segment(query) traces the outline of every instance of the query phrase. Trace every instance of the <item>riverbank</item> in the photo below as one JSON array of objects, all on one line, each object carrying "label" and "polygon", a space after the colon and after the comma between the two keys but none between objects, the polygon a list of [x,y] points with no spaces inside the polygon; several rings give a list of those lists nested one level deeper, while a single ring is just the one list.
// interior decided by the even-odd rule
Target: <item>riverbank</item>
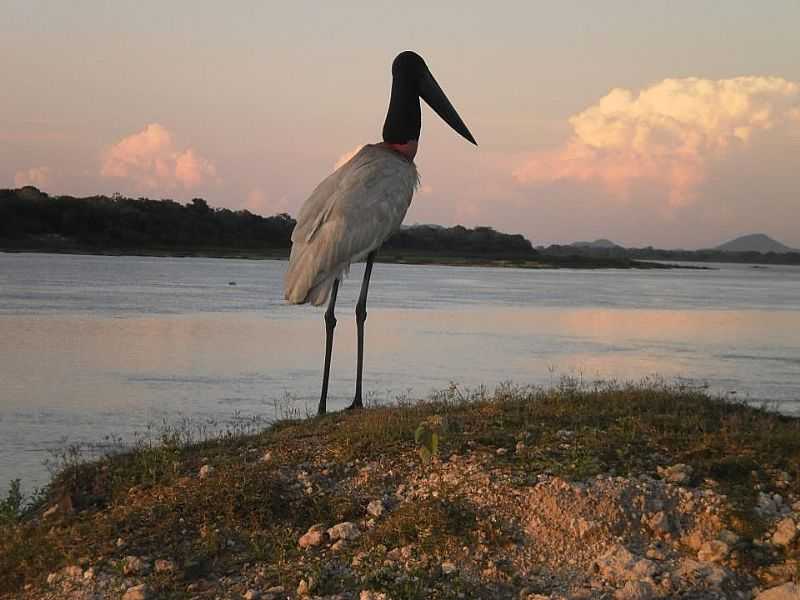
[{"label": "riverbank", "polygon": [[[458,266],[536,269],[699,269],[707,269],[711,267],[616,258],[594,258],[578,256],[563,257],[542,255],[497,257],[476,255],[468,256],[414,252],[398,252],[393,249],[377,253],[376,262],[394,264]],[[11,253],[45,253],[75,255],[164,257],[180,257],[229,258],[248,260],[287,260],[290,252],[286,249],[244,250],[228,248],[188,248],[184,249],[164,248],[101,248],[73,245],[0,245],[0,252]]]},{"label": "riverbank", "polygon": [[651,385],[582,389],[568,382],[551,391],[504,387],[491,394],[450,389],[429,399],[306,420],[283,420],[255,435],[229,434],[197,443],[188,430],[165,430],[161,442],[86,464],[69,460],[36,506],[18,517],[6,504],[0,540],[0,589],[8,598],[278,598],[311,596],[342,598],[748,598],[791,591],[800,558],[800,419],[723,401],[692,390]]}]

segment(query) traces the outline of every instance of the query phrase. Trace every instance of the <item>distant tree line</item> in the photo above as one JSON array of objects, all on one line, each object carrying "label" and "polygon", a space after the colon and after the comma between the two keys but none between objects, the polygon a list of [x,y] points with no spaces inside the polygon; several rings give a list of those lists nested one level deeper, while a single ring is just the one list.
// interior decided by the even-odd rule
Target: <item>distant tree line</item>
[{"label": "distant tree line", "polygon": [[288,247],[295,222],[287,213],[265,218],[243,210],[210,207],[204,199],[196,198],[184,205],[172,200],[98,196],[79,198],[68,196],[50,196],[29,186],[16,190],[0,190],[0,240],[37,243],[43,246],[70,243],[89,248],[124,249],[132,248],[153,249],[200,249],[205,248],[264,249]]},{"label": "distant tree line", "polygon": [[667,250],[650,247],[638,248],[615,247],[611,248],[583,247],[568,245],[552,245],[545,248],[538,248],[543,255],[557,257],[574,256],[595,259],[607,258],[616,259],[653,260],[699,262],[718,262],[772,264],[787,264],[796,265],[800,264],[800,253],[796,252],[778,253],[772,252],[764,253],[752,251],[746,252],[735,252],[711,249],[693,250]]},{"label": "distant tree line", "polygon": [[[0,248],[62,251],[117,252],[122,253],[144,251],[173,253],[192,252],[211,254],[249,253],[256,254],[280,254],[288,251],[295,221],[288,213],[265,217],[243,210],[210,207],[204,199],[197,197],[184,205],[169,199],[128,198],[119,195],[85,197],[51,196],[30,185],[22,188],[0,190]],[[784,254],[749,252],[662,250],[651,248],[601,248],[553,245],[536,250],[526,238],[518,234],[507,234],[482,226],[471,229],[460,226],[417,225],[402,228],[384,244],[383,251],[397,255],[425,255],[451,257],[512,258],[535,260],[562,266],[593,267],[633,266],[635,260],[729,262],[746,262],[768,264],[800,264],[800,252]]]},{"label": "distant tree line", "polygon": [[[295,221],[287,214],[265,217],[242,210],[210,207],[204,199],[196,198],[184,205],[172,200],[98,196],[79,198],[68,196],[50,196],[31,186],[17,189],[0,190],[0,248],[105,251],[152,250],[156,251],[229,250],[255,251],[288,250]],[[404,228],[387,241],[384,247],[392,251],[484,257],[527,256],[536,254],[529,241],[521,235],[504,234],[486,226],[469,229],[462,227],[416,226]]]},{"label": "distant tree line", "polygon": [[459,225],[447,228],[433,225],[419,225],[401,229],[385,242],[383,248],[387,250],[409,250],[417,252],[448,253],[459,256],[490,256],[494,257],[515,256],[532,256],[537,254],[528,240],[520,234],[508,234],[496,231],[490,227],[480,226],[470,229]]}]

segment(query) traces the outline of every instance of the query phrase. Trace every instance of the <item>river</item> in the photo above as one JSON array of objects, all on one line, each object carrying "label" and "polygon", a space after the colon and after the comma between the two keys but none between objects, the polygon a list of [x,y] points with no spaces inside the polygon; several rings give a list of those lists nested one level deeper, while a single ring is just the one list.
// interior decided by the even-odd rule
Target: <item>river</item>
[{"label": "river", "polygon": [[[0,253],[0,484],[19,476],[29,489],[49,479],[42,460],[71,443],[104,444],[110,439],[132,440],[155,424],[187,418],[195,422],[234,423],[291,409],[303,415],[316,409],[324,347],[323,308],[284,305],[282,298],[283,261],[194,258],[125,257]],[[708,388],[710,392],[774,407],[788,414],[800,414],[800,267],[720,264],[709,270],[536,270],[376,264],[370,289],[364,384],[369,402],[387,402],[400,395],[414,399],[454,382],[464,387],[493,386],[505,381],[548,386],[567,376],[589,383],[599,380],[638,380],[648,376]],[[355,326],[353,312],[363,267],[357,265],[339,294],[329,408],[340,409],[352,399],[355,370]]]}]

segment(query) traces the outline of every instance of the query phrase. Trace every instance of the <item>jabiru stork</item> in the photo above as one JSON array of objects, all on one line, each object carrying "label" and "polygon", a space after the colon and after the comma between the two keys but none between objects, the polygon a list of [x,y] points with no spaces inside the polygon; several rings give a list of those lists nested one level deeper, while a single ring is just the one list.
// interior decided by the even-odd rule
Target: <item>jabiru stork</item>
[{"label": "jabiru stork", "polygon": [[321,182],[302,206],[291,237],[292,245],[288,270],[285,276],[285,298],[289,303],[321,305],[330,298],[324,317],[326,336],[322,386],[318,414],[325,414],[334,331],[337,322],[334,312],[338,288],[351,263],[366,260],[364,276],[355,312],[357,329],[357,370],[355,396],[350,408],[362,408],[362,382],[367,293],[376,252],[389,237],[400,228],[419,180],[414,162],[421,130],[420,97],[451,127],[474,145],[478,144],[420,56],[412,51],[404,51],[393,60],[391,97],[383,129],[383,142],[364,146],[349,160]]}]

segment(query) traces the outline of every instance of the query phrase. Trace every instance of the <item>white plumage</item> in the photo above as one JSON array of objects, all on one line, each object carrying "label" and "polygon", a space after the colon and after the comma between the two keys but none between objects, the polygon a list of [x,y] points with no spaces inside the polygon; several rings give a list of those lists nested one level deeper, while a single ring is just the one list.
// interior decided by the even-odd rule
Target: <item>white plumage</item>
[{"label": "white plumage", "polygon": [[351,263],[361,261],[400,228],[418,183],[417,170],[413,162],[392,149],[377,144],[364,146],[356,155],[321,182],[301,208],[292,237],[292,246],[288,270],[285,279],[285,299],[291,303],[321,305],[327,300],[334,281],[346,273]]}]

